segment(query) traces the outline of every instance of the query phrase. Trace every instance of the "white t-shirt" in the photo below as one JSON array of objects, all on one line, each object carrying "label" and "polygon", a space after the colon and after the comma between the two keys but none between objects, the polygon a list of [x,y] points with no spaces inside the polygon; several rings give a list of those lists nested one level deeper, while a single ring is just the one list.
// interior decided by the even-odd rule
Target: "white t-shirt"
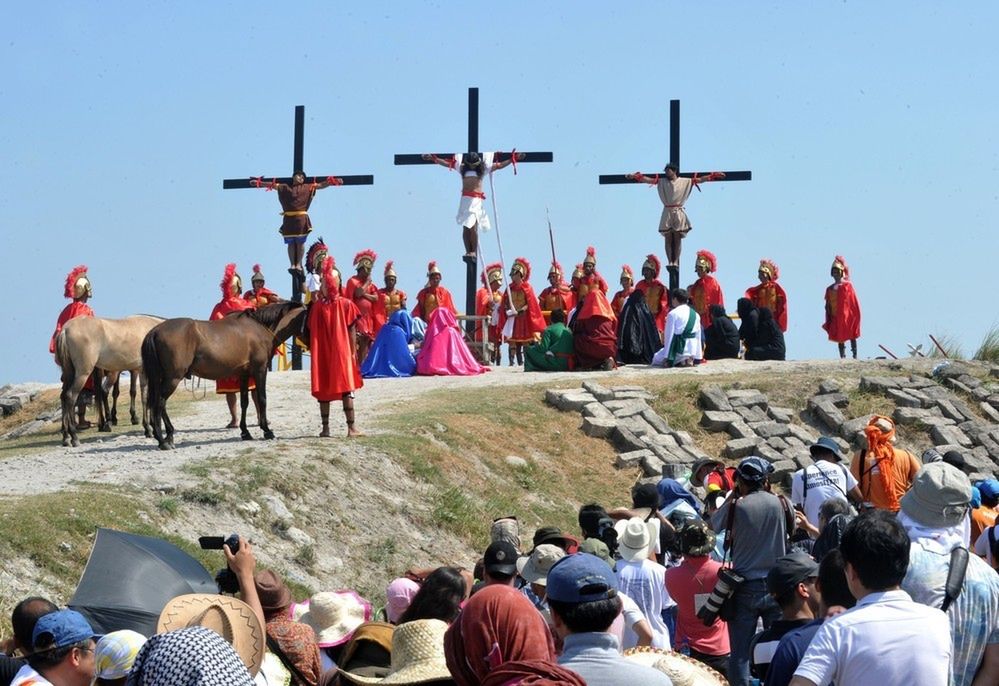
[{"label": "white t-shirt", "polygon": [[33,686],[52,686],[51,682],[46,679],[26,663],[19,669],[9,686],[21,686],[22,684],[29,683]]},{"label": "white t-shirt", "polygon": [[[806,517],[811,524],[818,526],[820,506],[827,500],[835,498],[847,500],[847,493],[857,485],[857,480],[843,465],[825,460],[820,460],[794,473],[792,480],[791,504],[803,506]],[[803,475],[807,476],[807,495],[804,488]]]},{"label": "white t-shirt", "polygon": [[[676,603],[670,598],[665,586],[665,567],[648,559],[631,562],[619,561],[617,565],[617,576],[620,591],[630,597],[640,609],[650,626],[653,636],[652,647],[670,649],[671,639],[669,632],[662,618],[662,609]],[[637,643],[637,636],[628,626],[624,626],[623,648],[634,647]]]},{"label": "white t-shirt", "polygon": [[887,686],[891,684],[948,684],[950,677],[951,641],[949,619],[942,611],[914,602],[905,591],[896,590],[869,594],[859,601],[855,607],[840,615],[825,621],[813,638],[794,674],[821,686],[833,683],[854,686]]},{"label": "white t-shirt", "polygon": [[[995,566],[989,539],[989,532],[995,527],[987,527],[978,538],[975,542],[974,547],[974,552],[985,559],[990,566]],[[996,529],[994,535],[999,542],[999,529]]]},{"label": "white t-shirt", "polygon": [[[617,637],[621,650],[637,646],[637,635],[632,628],[637,622],[646,620],[645,615],[634,601],[624,593],[618,591],[618,596],[622,602],[622,610],[608,629],[608,633]],[[630,645],[625,645],[626,636],[629,636]]]}]

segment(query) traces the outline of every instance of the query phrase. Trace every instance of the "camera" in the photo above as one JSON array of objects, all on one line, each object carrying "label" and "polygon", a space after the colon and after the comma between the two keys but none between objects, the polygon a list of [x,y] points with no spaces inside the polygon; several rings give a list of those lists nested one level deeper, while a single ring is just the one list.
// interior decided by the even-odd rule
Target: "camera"
[{"label": "camera", "polygon": [[[202,549],[209,550],[221,550],[225,544],[234,555],[240,548],[239,534],[233,533],[227,537],[217,536],[204,536],[199,538],[199,544]],[[232,570],[227,566],[217,572],[215,580],[221,594],[234,594],[239,592],[240,588],[238,580]]]},{"label": "camera", "polygon": [[704,604],[697,613],[697,617],[707,626],[711,626],[717,618],[723,605],[736,591],[745,580],[742,576],[727,568],[719,569],[718,581]]},{"label": "camera", "polygon": [[616,557],[618,546],[618,534],[614,526],[615,522],[612,518],[605,516],[599,519],[597,525],[597,537],[607,546],[609,553],[612,558]]}]

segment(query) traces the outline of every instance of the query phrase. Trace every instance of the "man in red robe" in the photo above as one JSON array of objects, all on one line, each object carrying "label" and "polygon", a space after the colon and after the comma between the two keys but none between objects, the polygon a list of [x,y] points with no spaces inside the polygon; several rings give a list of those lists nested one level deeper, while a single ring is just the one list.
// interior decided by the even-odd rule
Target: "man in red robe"
[{"label": "man in red robe", "polygon": [[841,359],[846,357],[845,342],[849,340],[853,359],[857,359],[857,340],[860,335],[860,327],[861,315],[859,303],[854,289],[849,279],[849,269],[843,258],[837,255],[834,259],[831,269],[831,275],[835,282],[825,290],[825,322],[822,327],[828,334],[829,340],[837,342]]},{"label": "man in red robe", "polygon": [[[228,263],[226,267],[220,286],[222,293],[222,299],[213,309],[210,316],[210,321],[219,320],[232,313],[254,308],[253,303],[241,297],[241,277],[237,274],[235,263]],[[241,381],[238,376],[216,380],[216,394],[225,395],[231,419],[226,428],[239,428],[239,418],[237,414],[237,395],[240,391]],[[248,382],[248,388],[259,417],[258,398],[255,385],[255,380],[251,377]]]},{"label": "man in red robe", "polygon": [[545,318],[546,322],[550,324],[550,312],[560,308],[567,315],[575,306],[575,300],[573,289],[564,280],[564,273],[559,262],[553,261],[548,274],[549,285],[539,294],[539,303]]},{"label": "man in red robe", "polygon": [[243,294],[243,299],[248,301],[255,307],[261,307],[268,304],[273,304],[282,300],[278,295],[265,286],[265,278],[258,263],[253,266],[253,273],[251,279],[252,289]]},{"label": "man in red robe", "polygon": [[422,318],[425,322],[429,322],[430,316],[437,307],[447,307],[453,314],[457,315],[457,311],[451,294],[445,287],[441,286],[442,274],[435,260],[428,263],[427,275],[428,281],[427,285],[418,292],[416,299],[417,303],[412,312],[412,317]]},{"label": "man in red robe", "polygon": [[577,306],[584,301],[586,295],[594,289],[599,289],[606,296],[608,290],[608,284],[596,270],[596,265],[595,248],[589,245],[582,266],[582,273],[575,288],[575,293]]},{"label": "man in red robe", "polygon": [[660,337],[662,338],[666,316],[669,310],[669,295],[667,287],[658,278],[661,271],[661,265],[658,257],[653,254],[648,254],[642,268],[643,279],[636,284],[636,289],[644,294],[647,305],[655,320]]},{"label": "man in red robe", "polygon": [[378,289],[378,300],[375,304],[375,336],[395,312],[407,308],[406,299],[406,293],[396,287],[397,281],[397,275],[394,269],[394,261],[388,260],[385,266],[383,275],[385,287]]},{"label": "man in red robe", "polygon": [[[68,321],[78,317],[95,317],[94,310],[86,303],[92,295],[92,285],[88,277],[86,265],[78,265],[67,276],[64,288],[64,297],[72,299],[70,303],[62,310],[58,318],[55,330],[50,340],[49,352],[54,354],[56,350],[56,338]],[[77,399],[77,429],[87,429],[91,427],[91,423],[85,420],[86,400],[82,392]],[[94,374],[88,379],[83,389],[89,395],[93,393],[94,387]]]},{"label": "man in red robe", "polygon": [[302,264],[305,241],[313,228],[308,213],[315,191],[332,186],[342,185],[342,180],[334,177],[319,181],[314,178],[312,183],[307,183],[304,171],[297,170],[293,173],[291,185],[279,183],[275,178],[268,182],[261,177],[251,179],[256,187],[268,190],[277,190],[278,198],[282,208],[283,221],[278,230],[285,242],[290,263],[289,272],[303,284],[305,280]]},{"label": "man in red robe", "polygon": [[615,356],[617,351],[616,318],[604,293],[599,288],[594,288],[588,293],[586,298],[578,308],[570,327],[573,332],[573,343],[577,363],[576,368],[584,370],[591,369],[611,370],[616,368]]},{"label": "man in red robe", "polygon": [[331,257],[326,257],[323,263],[321,274],[322,284],[318,295],[309,312],[308,325],[310,336],[311,364],[311,393],[319,401],[322,427],[319,437],[330,437],[329,422],[330,402],[341,399],[346,422],[348,438],[362,435],[356,430],[353,397],[353,392],[363,386],[356,346],[357,337],[355,327],[361,315],[356,305],[348,298],[341,295],[340,276]]},{"label": "man in red robe", "polygon": [[699,279],[687,288],[690,298],[690,305],[698,314],[701,320],[702,329],[706,330],[712,323],[710,312],[711,305],[718,305],[724,308],[723,296],[721,288],[716,278],[710,274],[717,270],[717,260],[713,253],[706,250],[698,250],[694,269]]},{"label": "man in red robe", "polygon": [[[510,366],[516,365],[523,366],[523,351],[525,344],[532,344],[538,341],[546,326],[538,301],[528,281],[530,276],[530,264],[526,258],[519,257],[514,260],[510,275],[511,282],[502,299],[499,321],[499,326],[506,336],[508,345]],[[512,326],[508,327],[507,322],[512,318]]]},{"label": "man in red robe", "polygon": [[616,317],[620,318],[621,312],[627,299],[635,289],[634,284],[634,276],[632,268],[628,264],[622,266],[622,272],[620,278],[621,290],[615,293],[611,301],[612,310]]},{"label": "man in red robe", "polygon": [[779,275],[779,269],[773,261],[766,259],[761,259],[758,271],[759,285],[748,288],[745,293],[745,297],[752,301],[757,308],[766,307],[770,309],[774,319],[783,333],[787,331],[787,300],[785,291],[777,282]]},{"label": "man in red robe", "polygon": [[501,356],[502,330],[500,326],[492,324],[492,315],[501,302],[503,297],[501,289],[503,280],[501,264],[497,262],[487,265],[481,277],[484,286],[478,289],[476,296],[476,315],[482,317],[490,317],[487,321],[476,321],[475,336],[475,341],[482,341],[484,331],[488,332],[488,341],[490,345],[489,354],[490,363],[494,365],[501,365]]},{"label": "man in red robe", "polygon": [[372,268],[377,257],[375,252],[369,249],[355,254],[354,263],[356,274],[348,280],[344,289],[344,295],[352,300],[360,312],[360,316],[355,325],[357,341],[358,368],[362,364],[373,341],[376,334],[375,315],[375,305],[378,301],[378,289],[371,279]]}]

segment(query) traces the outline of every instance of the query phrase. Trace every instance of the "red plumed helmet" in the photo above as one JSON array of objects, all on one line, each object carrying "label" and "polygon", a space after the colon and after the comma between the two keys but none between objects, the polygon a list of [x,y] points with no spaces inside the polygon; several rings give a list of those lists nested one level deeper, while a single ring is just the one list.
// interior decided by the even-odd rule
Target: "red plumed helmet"
[{"label": "red plumed helmet", "polygon": [[494,280],[502,283],[503,279],[503,272],[501,263],[496,262],[487,265],[480,277],[484,286],[486,286]]},{"label": "red plumed helmet", "polygon": [[531,267],[529,261],[523,257],[516,257],[512,267],[512,271],[519,271],[525,281],[529,280],[531,272]]},{"label": "red plumed helmet", "polygon": [[328,256],[324,258],[322,265],[322,277],[327,290],[327,297],[332,299],[340,295],[341,278],[333,257]]},{"label": "red plumed helmet", "polygon": [[78,265],[66,277],[64,292],[64,297],[72,299],[75,297],[74,292],[77,281],[82,277],[86,277],[88,269],[86,265]]},{"label": "red plumed helmet", "polygon": [[779,270],[777,265],[771,260],[765,258],[760,260],[759,271],[763,271],[769,274],[772,281],[778,280],[779,276]]},{"label": "red plumed helmet", "polygon": [[428,263],[427,272],[428,277],[433,274],[442,274],[437,264],[436,260],[432,260]]},{"label": "red plumed helmet", "polygon": [[696,253],[697,257],[695,265],[702,265],[706,267],[708,272],[713,274],[717,269],[717,260],[714,254],[707,250],[700,250]]},{"label": "red plumed helmet", "polygon": [[654,254],[648,254],[642,266],[643,271],[647,267],[651,268],[654,273],[654,278],[658,278],[661,271],[661,263],[658,257]]},{"label": "red plumed helmet", "polygon": [[592,246],[588,246],[586,252],[586,256],[583,262],[584,264],[588,262],[594,264],[596,264],[595,248]]},{"label": "red plumed helmet", "polygon": [[835,255],[832,267],[838,267],[842,270],[844,279],[849,279],[850,274],[848,265],[843,257],[839,255]]},{"label": "red plumed helmet", "polygon": [[220,283],[220,287],[224,299],[232,295],[232,287],[234,283],[238,284],[239,288],[238,290],[241,290],[241,280],[236,271],[236,263],[228,263],[225,268],[224,274]]},{"label": "red plumed helmet", "polygon": [[366,265],[370,271],[377,257],[376,253],[371,249],[367,249],[359,252],[355,255],[353,263],[355,267]]},{"label": "red plumed helmet", "polygon": [[317,256],[323,253],[328,253],[328,248],[324,241],[324,239],[320,236],[318,240],[311,245],[306,256],[306,269],[311,273],[315,273],[321,271],[321,265],[316,265],[316,260]]}]

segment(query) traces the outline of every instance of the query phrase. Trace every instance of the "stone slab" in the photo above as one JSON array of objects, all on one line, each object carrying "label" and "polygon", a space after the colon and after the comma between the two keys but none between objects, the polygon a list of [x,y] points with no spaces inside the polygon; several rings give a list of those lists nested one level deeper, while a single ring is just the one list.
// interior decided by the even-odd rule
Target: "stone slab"
[{"label": "stone slab", "polygon": [[640,463],[643,475],[647,477],[657,476],[661,475],[663,467],[665,463],[656,455],[650,452],[648,456],[641,458]]},{"label": "stone slab", "polygon": [[788,459],[783,459],[774,463],[774,471],[771,476],[771,483],[780,483],[789,485],[791,476],[799,468],[794,460]]},{"label": "stone slab", "polygon": [[579,390],[573,390],[573,391],[557,394],[554,399],[554,406],[563,411],[581,411],[584,406],[592,402],[596,402],[596,398],[591,394],[587,392]]},{"label": "stone slab", "polygon": [[890,377],[874,376],[867,376],[861,375],[859,388],[863,391],[880,393],[884,393],[890,388],[900,388],[901,380]]},{"label": "stone slab", "polygon": [[849,400],[846,394],[840,392],[840,393],[821,394],[811,397],[808,402],[809,406],[823,402],[828,402],[838,408],[844,408],[848,406]]},{"label": "stone slab", "polygon": [[641,399],[624,399],[620,400],[614,399],[603,403],[605,407],[618,417],[625,417],[640,413],[649,407],[647,403]]},{"label": "stone slab", "polygon": [[658,445],[670,450],[674,450],[680,447],[679,443],[672,435],[658,433],[653,435],[648,435],[642,438],[648,445]]},{"label": "stone slab", "polygon": [[774,450],[781,452],[791,447],[789,443],[784,438],[778,437],[769,437],[765,442],[765,444]]},{"label": "stone slab", "polygon": [[685,431],[680,431],[674,430],[669,433],[680,446],[692,446],[696,444],[689,433]]},{"label": "stone slab", "polygon": [[772,406],[772,405],[768,407],[767,412],[768,416],[775,421],[780,423],[789,424],[793,421],[795,414],[794,409]]},{"label": "stone slab", "polygon": [[651,401],[655,399],[655,395],[647,391],[641,390],[643,391],[618,391],[614,392],[614,400],[632,400],[634,399],[647,401]]},{"label": "stone slab", "polygon": [[583,417],[582,428],[585,435],[596,438],[607,438],[612,436],[617,428],[617,421],[613,419],[590,417]]},{"label": "stone slab", "polygon": [[699,404],[702,409],[720,411],[732,411],[732,406],[725,392],[717,385],[712,384],[704,386],[700,389],[699,398]]},{"label": "stone slab", "polygon": [[729,394],[729,401],[733,408],[757,406],[764,410],[769,403],[767,396],[758,391],[755,391],[751,394],[744,395],[733,397]]},{"label": "stone slab", "polygon": [[587,381],[582,384],[582,388],[587,392],[594,396],[600,402],[614,399],[615,395],[614,391],[611,390],[594,381]]},{"label": "stone slab", "polygon": [[734,412],[717,411],[707,410],[702,415],[700,422],[701,426],[708,430],[713,432],[724,431],[728,426],[734,422],[741,421],[741,417]]},{"label": "stone slab", "polygon": [[584,417],[592,417],[608,419],[614,418],[612,412],[605,407],[601,402],[593,402],[583,406],[581,412]]},{"label": "stone slab", "polygon": [[768,439],[776,437],[781,437],[791,435],[788,425],[777,422],[770,422],[758,425],[754,427],[754,432],[762,438]]},{"label": "stone slab", "polygon": [[619,469],[627,469],[639,467],[643,458],[654,455],[652,451],[648,449],[643,449],[639,450],[618,453],[615,459],[615,466]]},{"label": "stone slab", "polygon": [[637,450],[645,449],[646,445],[638,435],[625,426],[617,424],[611,436],[615,448],[620,452],[627,452]]},{"label": "stone slab", "polygon": [[907,407],[897,407],[893,412],[892,417],[896,424],[902,426],[914,425],[929,417],[938,416],[942,416],[937,408]]},{"label": "stone slab", "polygon": [[820,383],[819,388],[819,394],[824,394],[837,393],[842,391],[842,386],[838,381],[831,379],[827,379]]},{"label": "stone slab", "polygon": [[754,405],[745,407],[739,406],[735,407],[734,411],[741,416],[744,421],[748,423],[754,423],[765,422],[769,420],[767,413],[759,406]]},{"label": "stone slab", "polygon": [[791,424],[788,428],[790,435],[800,440],[803,444],[810,445],[816,441],[818,437],[817,434],[809,429],[797,424]]},{"label": "stone slab", "polygon": [[651,408],[648,408],[641,413],[642,418],[659,433],[668,434],[671,430],[668,422]]},{"label": "stone slab", "polygon": [[893,388],[886,390],[886,394],[898,407],[913,408],[922,408],[925,402],[912,395],[910,391]]},{"label": "stone slab", "polygon": [[741,421],[731,423],[726,429],[726,431],[732,438],[739,439],[755,438],[756,434],[749,425]]},{"label": "stone slab", "polygon": [[650,436],[657,435],[659,432],[647,422],[643,419],[641,415],[633,415],[625,418],[618,418],[619,426],[625,427],[631,430],[634,434],[640,438]]},{"label": "stone slab", "polygon": [[722,456],[729,459],[739,459],[753,454],[760,440],[753,438],[742,438],[740,439],[732,439],[727,442],[722,452]]},{"label": "stone slab", "polygon": [[784,459],[783,455],[780,451],[775,449],[764,443],[759,445],[755,449],[755,454],[766,459],[771,462],[775,462]]},{"label": "stone slab", "polygon": [[933,426],[930,431],[930,436],[935,446],[950,444],[960,445],[961,447],[971,448],[973,444],[966,434],[955,426]]},{"label": "stone slab", "polygon": [[813,412],[818,419],[829,429],[834,431],[846,421],[845,415],[836,407],[831,403],[824,402],[815,404],[813,408]]},{"label": "stone slab", "polygon": [[988,402],[983,402],[979,403],[979,408],[982,414],[988,419],[993,422],[999,422],[999,410],[994,407]]}]

